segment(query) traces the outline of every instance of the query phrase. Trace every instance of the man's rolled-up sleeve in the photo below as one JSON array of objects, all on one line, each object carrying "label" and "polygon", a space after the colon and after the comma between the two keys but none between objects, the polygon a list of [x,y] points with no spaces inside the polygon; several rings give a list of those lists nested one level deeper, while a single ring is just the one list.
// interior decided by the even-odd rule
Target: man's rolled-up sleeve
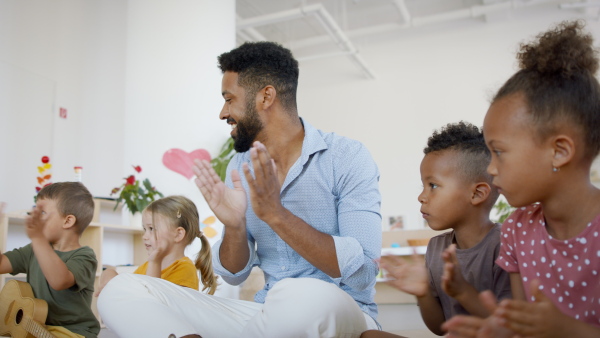
[{"label": "man's rolled-up sleeve", "polygon": [[336,179],[336,193],[338,197],[338,214],[339,236],[333,236],[341,277],[332,280],[337,284],[342,283],[358,291],[364,290],[374,284],[379,268],[376,260],[380,258],[381,252],[381,217],[380,213],[381,197],[378,186],[379,180],[379,171],[368,150],[360,144],[356,149],[346,149],[339,153],[339,175]]},{"label": "man's rolled-up sleeve", "polygon": [[236,273],[232,273],[225,268],[220,261],[220,257],[219,253],[222,240],[220,240],[213,245],[212,250],[213,254],[212,258],[215,274],[220,275],[226,283],[233,285],[238,285],[247,279],[253,267],[260,264],[260,260],[256,252],[254,243],[248,239],[249,258],[248,262],[244,268],[240,271]]}]

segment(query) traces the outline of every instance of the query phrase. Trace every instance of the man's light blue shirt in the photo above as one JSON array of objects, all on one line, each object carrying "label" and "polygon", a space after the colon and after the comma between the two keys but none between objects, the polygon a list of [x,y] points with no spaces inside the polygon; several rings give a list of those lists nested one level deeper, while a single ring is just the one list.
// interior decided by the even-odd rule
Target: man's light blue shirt
[{"label": "man's light blue shirt", "polygon": [[213,262],[215,270],[229,284],[238,285],[247,278],[253,266],[259,266],[264,272],[266,285],[255,296],[255,301],[263,304],[268,291],[279,281],[285,278],[297,278],[306,277],[315,278],[335,284],[354,298],[361,310],[376,320],[378,308],[374,302],[375,286],[378,264],[374,261],[381,256],[381,219],[380,210],[381,198],[378,187],[379,171],[368,150],[359,142],[331,133],[325,133],[313,127],[302,119],[305,134],[300,157],[290,169],[281,188],[281,202],[284,207],[316,229],[333,236],[341,278],[332,278],[312,265],[289,246],[265,223],[254,214],[249,197],[249,188],[242,171],[242,164],[247,163],[253,175],[249,151],[236,154],[228,164],[226,184],[232,188],[231,170],[238,170],[248,199],[248,209],[246,215],[247,229],[250,258],[245,268],[236,274],[232,274],[222,266],[219,257],[220,241],[213,246]]}]

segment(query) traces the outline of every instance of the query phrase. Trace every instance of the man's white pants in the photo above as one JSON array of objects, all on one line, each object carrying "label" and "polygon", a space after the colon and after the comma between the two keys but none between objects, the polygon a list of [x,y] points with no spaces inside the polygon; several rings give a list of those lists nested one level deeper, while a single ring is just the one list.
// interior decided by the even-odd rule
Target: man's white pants
[{"label": "man's white pants", "polygon": [[204,294],[194,290],[176,285],[162,279],[133,274],[121,274],[111,280],[102,291],[98,300],[98,309],[105,324],[121,338],[145,337],[155,337],[166,338],[170,335],[177,337],[194,334],[207,338],[242,337],[275,337],[279,338],[298,337],[359,337],[362,332],[369,329],[377,329],[377,324],[371,317],[361,311],[353,298],[333,284],[316,279],[306,278],[285,279],[277,283],[268,293],[264,304],[223,298]]}]

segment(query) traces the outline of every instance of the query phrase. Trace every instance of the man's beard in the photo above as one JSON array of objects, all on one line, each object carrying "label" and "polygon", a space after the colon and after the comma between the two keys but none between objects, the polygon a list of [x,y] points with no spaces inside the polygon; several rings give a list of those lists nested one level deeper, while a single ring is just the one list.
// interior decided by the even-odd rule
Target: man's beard
[{"label": "man's beard", "polygon": [[234,149],[238,152],[245,152],[249,150],[256,138],[259,132],[264,128],[254,104],[254,100],[249,100],[246,103],[246,113],[243,118],[237,121],[236,134],[234,138]]}]

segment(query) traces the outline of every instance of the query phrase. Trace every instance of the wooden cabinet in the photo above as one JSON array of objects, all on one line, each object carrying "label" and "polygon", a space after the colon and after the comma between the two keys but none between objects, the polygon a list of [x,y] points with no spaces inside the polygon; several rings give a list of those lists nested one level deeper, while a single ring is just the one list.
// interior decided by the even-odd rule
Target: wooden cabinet
[{"label": "wooden cabinet", "polygon": [[[410,240],[417,239],[428,239],[446,232],[444,231],[435,231],[431,229],[422,229],[418,230],[383,231],[382,235],[382,255],[390,255],[401,256],[404,258],[410,259],[414,251],[419,255],[424,256],[427,248],[426,244],[414,247],[409,245]],[[393,304],[416,303],[415,296],[405,293],[385,283],[385,278],[378,278],[375,288],[376,289],[375,300],[376,304]],[[394,243],[401,247],[391,247]]]},{"label": "wooden cabinet", "polygon": [[[109,265],[124,265],[137,266],[147,261],[147,253],[142,239],[143,233],[141,227],[133,227],[120,225],[122,209],[113,210],[116,203],[112,200],[95,199],[95,210],[92,222],[83,233],[80,240],[81,245],[92,247],[98,261],[98,269],[96,275],[96,284],[102,271],[102,266],[106,264],[105,259],[110,260]],[[25,230],[25,224],[26,210],[7,214],[0,220],[0,252],[5,252],[25,245],[29,243]],[[8,274],[0,274],[0,289],[8,279],[15,279],[26,280],[26,274],[19,274],[15,276]],[[119,252],[124,254],[114,257],[115,245]],[[97,316],[95,305],[95,296],[93,302],[93,309]]]}]

